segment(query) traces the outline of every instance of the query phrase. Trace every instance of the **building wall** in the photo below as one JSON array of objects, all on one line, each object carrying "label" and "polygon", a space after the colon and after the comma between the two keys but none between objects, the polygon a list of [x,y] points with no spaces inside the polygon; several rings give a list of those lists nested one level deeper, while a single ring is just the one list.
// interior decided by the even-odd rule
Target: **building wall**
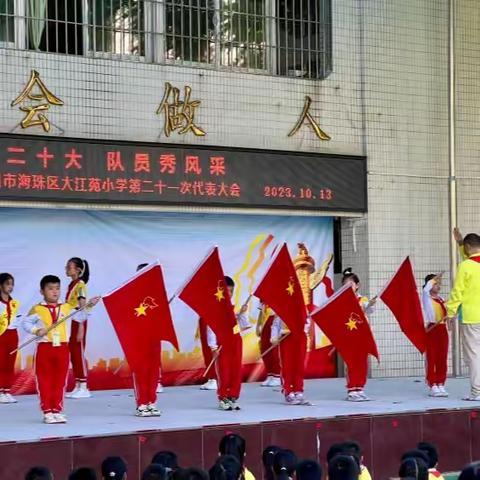
[{"label": "building wall", "polygon": [[[65,106],[51,109],[52,134],[77,137],[212,145],[345,154],[366,154],[368,158],[369,213],[364,219],[344,219],[342,233],[344,266],[352,266],[362,278],[363,293],[374,296],[407,254],[412,257],[419,285],[426,274],[445,270],[446,292],[449,283],[448,150],[448,0],[333,0],[333,72],[324,82],[181,67],[125,62],[0,49],[0,67],[3,74],[0,131],[17,132],[22,113],[9,105],[26,83],[31,69],[37,69],[50,89],[65,102]],[[458,195],[459,225],[465,231],[478,229],[478,204],[480,177],[478,121],[480,93],[479,29],[480,5],[476,0],[458,0],[457,24],[458,86]],[[371,320],[382,356],[382,364],[372,366],[372,376],[397,376],[423,373],[423,360],[405,340],[386,308],[381,305]],[[180,88],[190,84],[193,99],[202,100],[195,121],[208,133],[203,138],[173,134],[167,139],[162,132],[163,119],[155,114],[167,81]],[[304,126],[295,137],[286,137],[302,110],[305,94],[313,98],[312,112],[332,139],[329,143],[318,140],[309,127]]]}]

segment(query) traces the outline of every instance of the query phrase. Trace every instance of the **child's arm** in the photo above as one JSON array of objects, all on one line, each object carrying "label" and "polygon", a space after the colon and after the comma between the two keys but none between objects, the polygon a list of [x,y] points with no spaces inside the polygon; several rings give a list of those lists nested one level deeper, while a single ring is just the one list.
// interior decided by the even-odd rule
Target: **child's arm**
[{"label": "child's arm", "polygon": [[210,349],[213,350],[217,350],[218,348],[217,338],[216,337],[213,331],[210,327],[207,326],[207,343]]},{"label": "child's arm", "polygon": [[367,316],[373,314],[375,311],[375,307],[377,299],[378,298],[374,297],[370,301],[366,298],[361,301],[361,306]]},{"label": "child's arm", "polygon": [[241,331],[243,331],[251,328],[250,322],[249,322],[247,313],[248,311],[248,305],[246,304],[241,307],[241,308],[239,312],[236,316],[237,322],[239,326]]},{"label": "child's arm", "polygon": [[271,334],[270,340],[272,344],[278,343],[279,340],[281,336],[282,324],[281,319],[277,316],[276,315],[272,323]]},{"label": "child's arm", "polygon": [[422,302],[425,315],[425,320],[427,324],[431,323],[435,323],[436,319],[435,318],[435,314],[432,303],[432,300],[430,296],[431,289],[433,288],[436,279],[431,279],[424,287],[422,293]]},{"label": "child's arm", "polygon": [[23,317],[21,321],[21,325],[24,331],[30,334],[37,336],[43,336],[46,332],[41,320],[37,314],[32,314],[31,311],[28,316]]}]

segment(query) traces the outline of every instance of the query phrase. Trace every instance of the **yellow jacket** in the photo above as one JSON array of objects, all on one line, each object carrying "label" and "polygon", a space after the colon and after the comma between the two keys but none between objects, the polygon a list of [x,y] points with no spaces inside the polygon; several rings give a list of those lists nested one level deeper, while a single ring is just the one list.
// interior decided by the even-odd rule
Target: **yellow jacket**
[{"label": "yellow jacket", "polygon": [[446,305],[448,316],[452,317],[456,315],[461,306],[462,323],[467,324],[480,324],[480,263],[472,259],[475,257],[480,257],[480,254],[476,254],[460,263],[455,280],[454,285]]}]

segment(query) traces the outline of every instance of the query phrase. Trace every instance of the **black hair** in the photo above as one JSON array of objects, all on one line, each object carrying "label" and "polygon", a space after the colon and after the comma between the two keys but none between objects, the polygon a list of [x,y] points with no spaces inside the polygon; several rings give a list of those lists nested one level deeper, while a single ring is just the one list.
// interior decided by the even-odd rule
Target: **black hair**
[{"label": "black hair", "polygon": [[161,465],[153,463],[147,467],[142,473],[141,480],[165,480],[168,476],[166,469]]},{"label": "black hair", "polygon": [[346,441],[341,444],[345,453],[347,453],[359,458],[360,459],[362,455],[362,452],[360,446],[357,442],[353,441]]},{"label": "black hair", "polygon": [[101,465],[101,469],[102,477],[106,480],[110,479],[115,480],[122,480],[127,471],[127,466],[124,460],[120,457],[115,457],[113,456],[105,458]]},{"label": "black hair", "polygon": [[289,478],[293,477],[294,472],[298,462],[297,458],[295,454],[292,450],[286,449],[282,449],[275,454],[273,464],[273,469],[276,479],[281,480],[286,480]]},{"label": "black hair", "polygon": [[72,471],[69,476],[69,480],[97,480],[97,476],[94,469],[87,467],[81,467]]},{"label": "black hair", "polygon": [[41,466],[37,466],[29,469],[25,476],[25,480],[52,480],[53,476],[50,470],[46,467]]},{"label": "black hair", "polygon": [[10,280],[13,282],[14,282],[14,278],[11,274],[7,273],[0,273],[0,285],[2,285],[6,283],[6,282]]},{"label": "black hair", "polygon": [[403,460],[400,466],[399,471],[399,477],[403,479],[416,480],[428,480],[429,474],[427,464],[425,461],[420,458],[416,457],[408,457]]},{"label": "black hair", "polygon": [[209,469],[209,480],[238,480],[243,479],[243,468],[241,464],[237,458],[233,455],[224,455],[219,457],[213,466]]},{"label": "black hair", "polygon": [[437,277],[437,274],[429,274],[425,277],[424,282],[424,287],[426,286],[428,282]]},{"label": "black hair", "polygon": [[360,475],[360,468],[356,458],[352,455],[344,454],[338,454],[329,462],[328,467],[328,476],[329,480],[358,480],[358,476]]},{"label": "black hair", "polygon": [[143,269],[149,265],[148,263],[142,263],[138,265],[136,269],[137,272]]},{"label": "black hair", "polygon": [[40,282],[40,288],[43,290],[46,286],[48,284],[59,284],[61,283],[60,278],[54,275],[47,275],[43,277]]},{"label": "black hair", "polygon": [[403,461],[407,459],[408,458],[414,458],[422,460],[427,466],[429,462],[429,458],[427,454],[423,451],[419,449],[415,449],[405,452],[401,457],[401,461]]},{"label": "black hair", "polygon": [[76,267],[80,269],[79,279],[83,280],[85,282],[83,283],[88,283],[90,274],[89,265],[87,261],[87,260],[79,258],[80,257],[73,257],[69,259],[67,263],[72,262]]},{"label": "black hair", "polygon": [[359,276],[354,273],[353,274],[353,269],[351,267],[347,267],[342,273],[343,277],[342,278],[342,283],[350,279],[357,284],[361,283],[360,282]]},{"label": "black hair", "polygon": [[333,443],[328,450],[326,455],[326,459],[327,463],[331,463],[329,462],[337,455],[342,454],[346,451],[344,451],[344,447],[342,443]]},{"label": "black hair", "polygon": [[169,480],[209,480],[209,475],[204,469],[194,467],[190,467],[185,469],[181,468],[178,469],[169,476]]},{"label": "black hair", "polygon": [[463,244],[475,248],[480,248],[480,237],[478,234],[474,233],[469,233],[464,237]]},{"label": "black hair", "polygon": [[296,468],[296,480],[322,480],[322,469],[319,463],[315,461],[311,460],[304,460],[299,463]]},{"label": "black hair", "polygon": [[221,440],[219,444],[219,453],[222,455],[232,455],[236,457],[242,466],[243,466],[246,449],[246,443],[243,437],[237,434],[231,433],[224,436]]},{"label": "black hair", "polygon": [[267,480],[273,480],[274,476],[273,471],[273,467],[274,457],[277,452],[281,450],[281,448],[274,445],[272,445],[265,448],[262,453],[262,461],[264,468],[264,478]]},{"label": "black hair", "polygon": [[428,466],[429,468],[433,468],[438,464],[439,458],[438,450],[437,450],[436,446],[428,442],[420,442],[417,446],[417,448],[425,453],[428,457]]},{"label": "black hair", "polygon": [[235,283],[234,280],[230,277],[225,275],[224,280],[227,287],[231,287],[233,288],[235,287]]},{"label": "black hair", "polygon": [[470,464],[465,467],[462,471],[458,479],[459,480],[480,480],[480,462],[478,461]]},{"label": "black hair", "polygon": [[177,454],[171,451],[158,451],[153,457],[151,463],[153,464],[162,465],[165,469],[168,474],[178,469],[179,467]]}]

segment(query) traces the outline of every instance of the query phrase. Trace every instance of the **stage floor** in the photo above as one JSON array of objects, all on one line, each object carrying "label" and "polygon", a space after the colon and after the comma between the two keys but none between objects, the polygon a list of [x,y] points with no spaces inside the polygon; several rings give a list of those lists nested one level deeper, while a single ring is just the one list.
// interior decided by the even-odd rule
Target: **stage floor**
[{"label": "stage floor", "polygon": [[134,405],[133,392],[128,390],[106,391],[96,391],[92,399],[66,400],[65,410],[70,421],[64,425],[43,425],[36,396],[18,396],[18,404],[0,405],[0,442],[36,441],[40,439],[91,436],[118,435],[149,430],[181,430],[209,426],[235,424],[249,424],[263,422],[311,418],[326,419],[347,416],[397,414],[411,412],[425,412],[435,410],[452,410],[478,408],[480,402],[467,402],[460,400],[468,391],[468,379],[453,379],[448,382],[449,398],[429,398],[422,379],[408,378],[393,379],[370,379],[366,391],[373,401],[361,403],[345,402],[345,379],[332,379],[310,380],[306,382],[306,396],[316,405],[310,406],[289,406],[284,404],[280,393],[270,388],[263,388],[256,384],[243,384],[241,401],[242,410],[238,412],[218,411],[215,392],[201,390],[196,386],[166,388],[164,393],[159,395],[158,404],[164,414],[159,418],[138,418],[134,416]]}]

